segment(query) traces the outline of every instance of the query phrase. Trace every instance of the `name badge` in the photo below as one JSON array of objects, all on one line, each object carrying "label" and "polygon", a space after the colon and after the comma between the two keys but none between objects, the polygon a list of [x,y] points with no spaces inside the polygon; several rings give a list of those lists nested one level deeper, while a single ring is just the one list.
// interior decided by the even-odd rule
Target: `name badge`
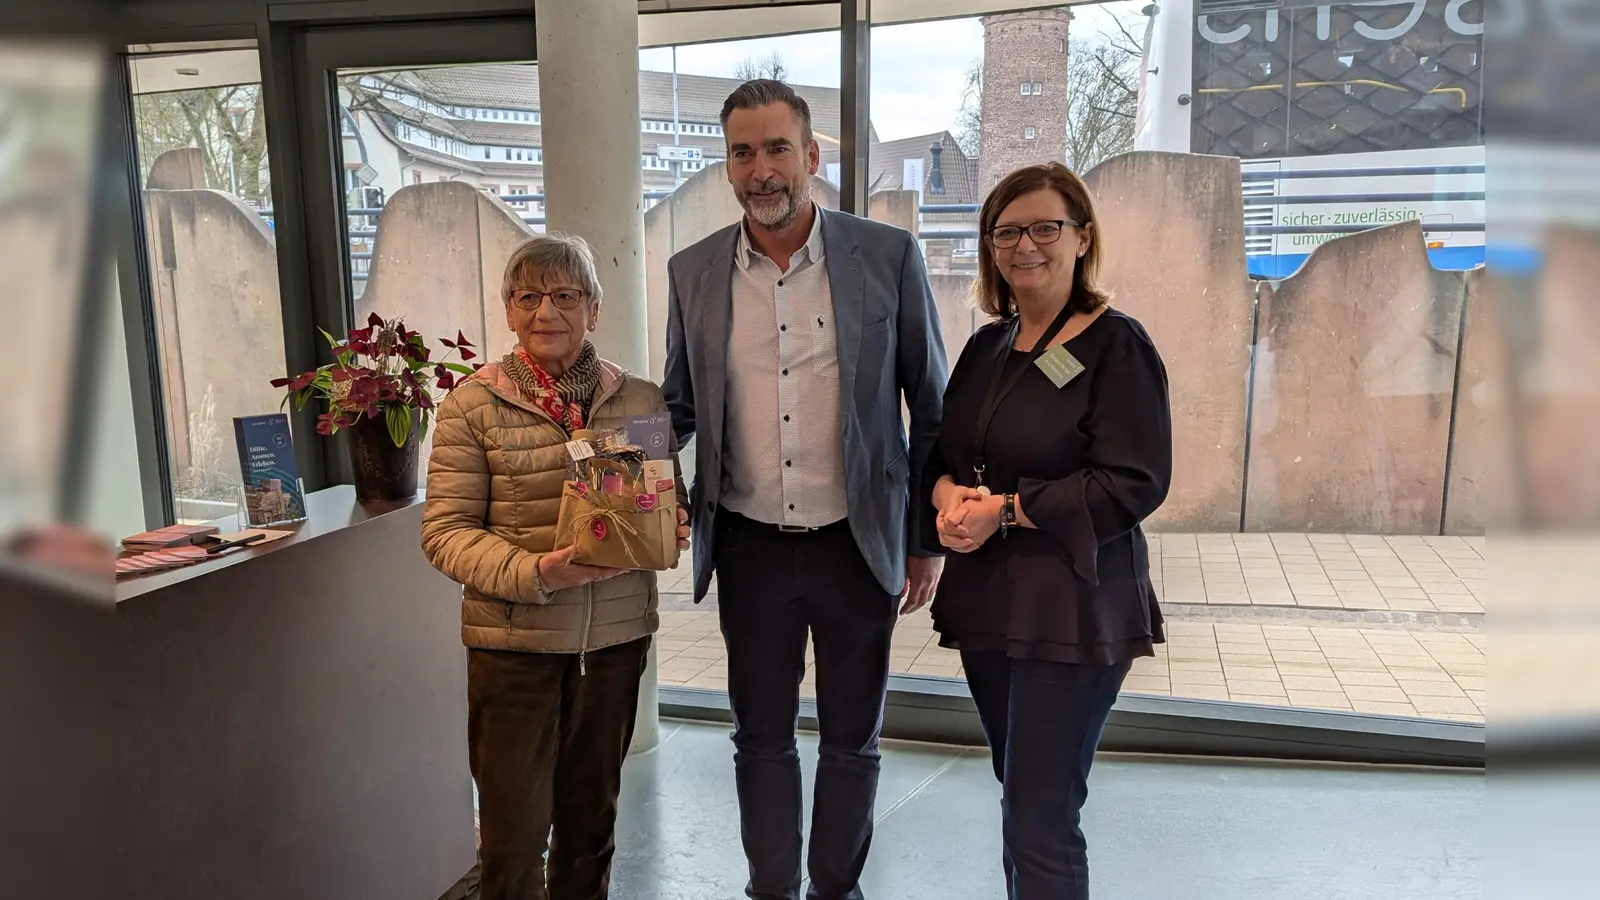
[{"label": "name badge", "polygon": [[1061,345],[1057,345],[1043,354],[1034,363],[1051,381],[1059,390],[1084,371],[1084,366]]}]

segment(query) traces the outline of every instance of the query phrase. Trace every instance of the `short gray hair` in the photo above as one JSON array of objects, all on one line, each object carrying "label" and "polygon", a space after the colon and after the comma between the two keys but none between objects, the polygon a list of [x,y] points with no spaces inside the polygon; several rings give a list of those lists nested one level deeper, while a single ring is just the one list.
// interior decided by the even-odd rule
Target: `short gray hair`
[{"label": "short gray hair", "polygon": [[574,282],[597,304],[602,300],[602,289],[599,282],[594,251],[584,239],[576,235],[552,232],[534,236],[525,241],[513,251],[505,267],[502,286],[502,301],[509,304],[513,291],[530,288],[540,275],[566,278]]}]

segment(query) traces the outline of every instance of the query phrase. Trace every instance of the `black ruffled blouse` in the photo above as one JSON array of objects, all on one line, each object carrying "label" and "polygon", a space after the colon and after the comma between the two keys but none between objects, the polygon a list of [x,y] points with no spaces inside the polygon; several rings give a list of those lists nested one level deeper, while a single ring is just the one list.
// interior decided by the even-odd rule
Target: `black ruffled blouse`
[{"label": "black ruffled blouse", "polygon": [[[1085,369],[1060,389],[1036,366],[1030,365],[994,410],[986,443],[984,483],[995,493],[1017,492],[1022,510],[1037,527],[998,533],[971,554],[949,553],[931,612],[942,646],[970,650],[1003,650],[1011,657],[1106,665],[1154,654],[1153,644],[1165,641],[1161,612],[1149,576],[1148,546],[1139,524],[1165,501],[1171,477],[1171,425],[1166,369],[1147,333],[1136,320],[1111,308],[1064,345]],[[930,484],[946,473],[959,484],[973,486],[976,428],[980,408],[1010,332],[1008,323],[994,323],[975,333],[963,351],[948,382],[940,440],[925,472]],[[1026,353],[1010,350],[1003,364],[1004,375],[1027,363]],[[928,538],[928,550],[940,550],[935,533]]]}]

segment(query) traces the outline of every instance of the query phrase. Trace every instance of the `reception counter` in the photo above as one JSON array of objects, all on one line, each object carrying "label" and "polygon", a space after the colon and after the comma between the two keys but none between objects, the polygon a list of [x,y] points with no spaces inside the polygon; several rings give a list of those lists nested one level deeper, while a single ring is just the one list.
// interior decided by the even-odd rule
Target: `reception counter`
[{"label": "reception counter", "polygon": [[186,569],[119,582],[116,615],[126,661],[124,754],[132,829],[120,855],[129,883],[123,896],[140,900],[352,900],[437,900],[475,863],[472,785],[466,755],[465,652],[460,642],[459,589],[427,564],[418,545],[422,503],[358,504],[348,485],[308,496],[308,520],[293,527],[295,535]]}]

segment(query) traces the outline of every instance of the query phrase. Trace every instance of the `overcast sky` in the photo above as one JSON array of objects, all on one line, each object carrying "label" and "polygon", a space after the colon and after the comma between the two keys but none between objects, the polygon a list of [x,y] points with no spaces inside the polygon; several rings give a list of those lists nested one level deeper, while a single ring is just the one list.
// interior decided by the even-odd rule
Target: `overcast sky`
[{"label": "overcast sky", "polygon": [[[952,127],[961,103],[967,69],[983,54],[983,29],[978,17],[965,19],[876,27],[872,33],[871,118],[882,141],[938,132]],[[679,47],[676,64],[680,73],[733,77],[739,63],[748,58],[763,59],[776,50],[781,54],[791,83],[839,87],[839,33],[823,33]],[[1138,11],[1146,0],[1122,0],[1102,6],[1079,6],[1070,32],[1073,37],[1093,37],[1110,26],[1109,11],[1115,11],[1126,21],[1143,28]],[[641,69],[672,71],[672,50],[659,48],[641,51]]]}]

